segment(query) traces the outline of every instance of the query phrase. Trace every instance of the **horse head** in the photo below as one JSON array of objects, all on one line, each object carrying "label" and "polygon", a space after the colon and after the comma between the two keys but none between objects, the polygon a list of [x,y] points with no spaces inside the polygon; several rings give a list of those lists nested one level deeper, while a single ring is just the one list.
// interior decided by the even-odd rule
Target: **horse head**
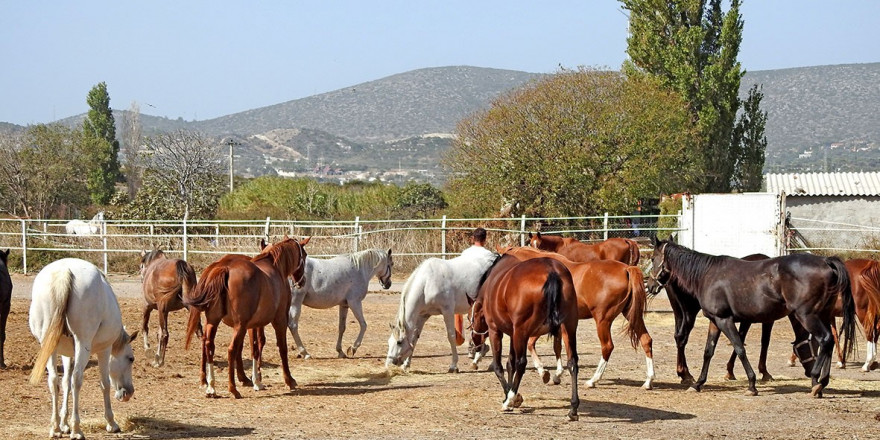
[{"label": "horse head", "polygon": [[[377,276],[383,288],[387,290],[391,287],[392,280],[391,279],[393,263],[392,255],[392,251],[389,247],[386,254],[382,256],[380,265],[383,266],[381,272],[377,271]],[[380,255],[383,251],[379,251]]]},{"label": "horse head", "polygon": [[134,388],[132,378],[132,367],[134,360],[133,350],[130,343],[137,337],[138,331],[136,331],[130,335],[123,329],[119,338],[112,346],[111,351],[109,365],[109,378],[111,386],[115,391],[115,398],[120,401],[128,401],[132,396],[134,392]]},{"label": "horse head", "polygon": [[142,278],[145,274],[146,269],[151,263],[160,259],[167,258],[162,250],[158,249],[151,250],[153,251],[142,250],[140,254],[141,258],[140,267],[140,274]]},{"label": "horse head", "polygon": [[10,253],[10,249],[5,250],[7,251],[0,251],[0,260],[3,264],[4,265],[8,265],[8,257]]},{"label": "horse head", "polygon": [[651,261],[651,266],[646,281],[646,286],[649,295],[653,296],[659,293],[659,290],[664,287],[668,281],[670,276],[670,272],[667,265],[665,252],[671,240],[658,240],[655,235],[651,239],[654,250]]},{"label": "horse head", "polygon": [[472,304],[469,317],[471,334],[471,340],[474,346],[474,352],[481,352],[486,342],[486,337],[489,330],[483,311],[483,301],[479,299]]},{"label": "horse head", "polygon": [[398,322],[394,324],[390,324],[391,334],[388,340],[388,352],[386,358],[386,369],[392,365],[397,366],[401,366],[411,355],[413,351],[413,346],[411,340],[408,336],[404,322]]}]

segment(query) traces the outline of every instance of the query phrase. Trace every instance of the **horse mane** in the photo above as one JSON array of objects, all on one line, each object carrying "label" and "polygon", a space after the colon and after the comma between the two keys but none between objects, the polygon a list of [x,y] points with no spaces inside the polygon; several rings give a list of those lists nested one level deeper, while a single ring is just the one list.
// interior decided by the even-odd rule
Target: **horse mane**
[{"label": "horse mane", "polygon": [[702,287],[704,276],[707,270],[716,265],[724,259],[730,257],[724,257],[711,255],[698,252],[670,241],[665,241],[664,256],[668,264],[676,270],[670,270],[670,282],[674,279],[676,283],[689,294],[692,295]]},{"label": "horse mane", "polygon": [[278,269],[285,278],[291,275],[295,268],[292,261],[293,257],[290,252],[285,252],[284,247],[297,242],[289,238],[280,242],[267,245],[261,253],[252,258],[253,263],[264,260],[271,259],[271,263]]},{"label": "horse mane", "polygon": [[396,328],[401,331],[405,330],[405,314],[406,298],[409,291],[410,291],[415,280],[420,276],[421,272],[431,259],[429,258],[420,263],[407,279],[404,284],[401,290],[401,297],[398,312],[396,318],[397,319]]},{"label": "horse mane", "polygon": [[375,268],[382,260],[384,252],[378,249],[369,249],[349,254],[348,255],[349,259],[356,268],[360,269],[362,264],[366,261],[370,268]]},{"label": "horse mane", "polygon": [[506,255],[504,254],[500,254],[496,256],[492,264],[481,276],[476,290],[478,295],[481,288],[492,271],[497,263]]}]

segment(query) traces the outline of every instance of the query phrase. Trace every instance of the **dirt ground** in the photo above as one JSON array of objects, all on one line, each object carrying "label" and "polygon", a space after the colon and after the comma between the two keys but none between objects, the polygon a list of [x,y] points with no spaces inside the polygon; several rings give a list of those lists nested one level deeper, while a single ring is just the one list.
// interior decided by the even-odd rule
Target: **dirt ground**
[{"label": "dirt ground", "polygon": [[[292,392],[285,389],[280,373],[277,346],[269,331],[263,373],[267,390],[256,392],[240,387],[243,399],[230,399],[225,384],[228,329],[222,328],[218,336],[219,398],[207,399],[198,385],[198,349],[183,350],[184,313],[178,311],[170,316],[171,339],[164,368],[151,367],[139,337],[135,344],[134,396],[128,403],[113,402],[113,408],[123,433],[110,435],[103,431],[101,396],[94,364],[86,371],[81,413],[88,438],[117,439],[247,438],[252,439],[328,438],[621,438],[684,439],[729,438],[794,439],[855,439],[880,438],[880,371],[862,373],[859,368],[865,354],[863,338],[858,339],[859,352],[846,370],[835,369],[824,399],[812,399],[803,370],[786,366],[792,334],[784,321],[775,327],[768,367],[776,380],[758,385],[759,396],[746,397],[743,371],[738,366],[739,381],[724,381],[723,368],[730,347],[722,341],[711,366],[709,382],[701,393],[687,391],[676,376],[672,316],[666,299],[652,299],[645,319],[653,337],[657,379],[651,392],[639,388],[645,378],[645,358],[615,332],[616,348],[602,382],[592,390],[584,386],[600,359],[593,321],[581,321],[578,333],[580,361],[580,421],[567,422],[570,377],[565,375],[561,386],[544,385],[530,366],[521,388],[525,404],[511,413],[501,413],[502,391],[496,378],[484,362],[480,371],[469,370],[465,347],[459,347],[461,374],[448,374],[449,351],[441,318],[431,318],[418,344],[410,373],[387,372],[384,366],[389,328],[400,298],[396,292],[368,294],[364,309],[369,325],[363,345],[354,359],[337,359],[335,349],[337,310],[304,309],[300,329],[313,360],[291,359],[292,373],[300,385]],[[37,386],[26,382],[39,346],[27,327],[31,277],[13,276],[15,287],[6,348],[8,369],[0,371],[0,419],[7,439],[45,438],[49,427],[49,397],[45,384]],[[120,299],[124,321],[130,330],[140,326],[140,285],[138,279],[113,277],[112,283]],[[699,319],[687,353],[695,376],[701,364],[707,321]],[[756,365],[760,331],[754,330],[747,341],[747,350]],[[344,343],[346,348],[356,335],[357,323],[350,316]],[[548,343],[542,340],[541,352],[546,363],[552,362]],[[614,326],[618,330],[624,321],[620,317]]]}]

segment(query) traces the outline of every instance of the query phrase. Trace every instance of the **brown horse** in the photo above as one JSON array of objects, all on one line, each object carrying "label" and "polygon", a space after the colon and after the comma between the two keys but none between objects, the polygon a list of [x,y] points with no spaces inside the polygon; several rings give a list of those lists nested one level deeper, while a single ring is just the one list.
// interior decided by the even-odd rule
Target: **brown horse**
[{"label": "brown horse", "polygon": [[546,251],[558,253],[573,261],[582,262],[600,260],[610,260],[619,261],[633,267],[638,264],[640,257],[638,244],[633,240],[622,238],[611,238],[595,244],[585,244],[576,239],[541,234],[537,232],[534,236],[529,232],[529,246]]},{"label": "brown horse", "polygon": [[[265,339],[262,327],[271,323],[275,331],[285,383],[292,390],[297,384],[290,374],[287,353],[286,335],[291,294],[287,278],[292,278],[295,285],[299,286],[304,282],[306,253],[303,247],[310,239],[298,242],[285,236],[280,242],[266,246],[261,253],[252,258],[242,255],[227,255],[207,267],[202,273],[197,285],[184,299],[184,304],[205,312],[206,320],[203,342],[201,383],[206,384],[206,396],[215,397],[213,360],[216,334],[221,320],[233,329],[233,338],[228,349],[228,385],[230,393],[236,398],[241,397],[234,383],[236,371],[241,382],[247,386],[253,385],[255,390],[263,389],[261,382],[261,362],[262,350]],[[242,356],[244,338],[249,329],[253,329],[251,336],[254,357],[252,382],[245,377]],[[196,328],[197,314],[191,313],[186,338],[187,347]]]},{"label": "brown horse", "polygon": [[11,280],[8,270],[7,263],[10,250],[8,249],[5,251],[0,251],[0,368],[4,369],[7,368],[4,358],[4,348],[6,336],[6,325],[11,306],[11,298],[13,286]]},{"label": "brown horse", "polygon": [[[579,398],[577,388],[578,359],[576,346],[577,314],[577,299],[571,275],[561,262],[547,258],[537,258],[521,262],[509,255],[501,255],[484,275],[477,297],[472,307],[472,337],[478,348],[485,343],[484,337],[487,333],[492,345],[493,357],[492,367],[502,386],[505,398],[502,407],[502,411],[510,411],[523,403],[518,391],[527,363],[527,344],[530,337],[550,334],[562,338],[568,357],[568,367],[572,377],[571,407],[568,416],[573,421],[578,419]],[[504,333],[511,337],[507,366],[508,372],[506,381],[501,363],[502,338]]]},{"label": "brown horse", "polygon": [[152,251],[142,251],[140,269],[142,280],[143,297],[145,301],[141,329],[143,337],[144,348],[150,350],[148,324],[153,310],[158,310],[159,319],[158,348],[152,364],[155,367],[161,367],[164,363],[165,353],[169,338],[167,319],[169,313],[184,308],[183,296],[196,286],[196,274],[192,267],[185,260],[167,258],[163,251],[157,249]]},{"label": "brown horse", "polygon": [[[593,388],[602,377],[614,348],[611,329],[614,319],[623,313],[628,322],[625,331],[634,349],[639,343],[646,354],[646,381],[642,387],[651,390],[654,377],[652,346],[652,339],[646,328],[643,317],[647,299],[642,272],[638,267],[627,265],[618,261],[606,260],[587,262],[574,262],[560,255],[527,247],[517,247],[505,249],[497,249],[499,253],[508,254],[522,261],[534,258],[548,257],[562,262],[571,273],[578,301],[578,319],[595,319],[598,337],[601,345],[601,358],[594,376],[586,382],[586,387]],[[531,337],[528,346],[537,370],[546,384],[552,375],[545,371],[535,350],[536,337]],[[554,347],[557,355],[557,369],[552,381],[558,385],[562,368],[558,347]]]}]

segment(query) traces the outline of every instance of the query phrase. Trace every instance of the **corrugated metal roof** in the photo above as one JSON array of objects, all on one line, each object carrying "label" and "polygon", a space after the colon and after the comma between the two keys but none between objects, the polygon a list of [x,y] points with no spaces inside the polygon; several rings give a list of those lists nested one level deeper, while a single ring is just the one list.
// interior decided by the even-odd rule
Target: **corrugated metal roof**
[{"label": "corrugated metal roof", "polygon": [[764,174],[765,191],[776,193],[785,192],[787,196],[880,196],[880,172],[839,172],[835,173],[804,173]]}]

